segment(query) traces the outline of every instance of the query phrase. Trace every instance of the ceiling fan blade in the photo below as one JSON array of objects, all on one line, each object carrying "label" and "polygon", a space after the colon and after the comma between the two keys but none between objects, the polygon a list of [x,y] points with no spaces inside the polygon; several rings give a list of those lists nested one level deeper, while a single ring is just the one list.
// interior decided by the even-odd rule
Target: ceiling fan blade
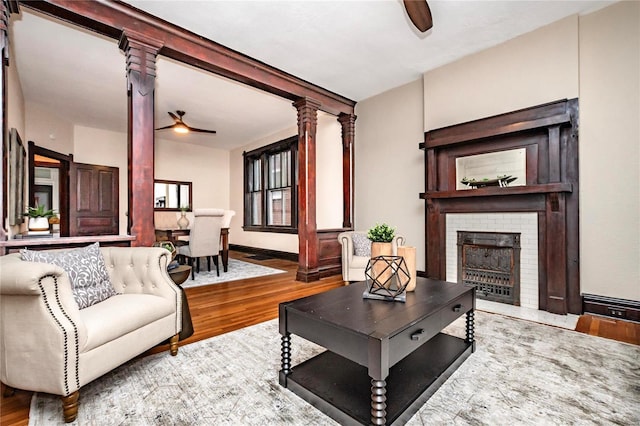
[{"label": "ceiling fan blade", "polygon": [[433,22],[431,12],[426,0],[403,0],[405,8],[410,19],[417,29],[424,33],[433,26]]},{"label": "ceiling fan blade", "polygon": [[193,132],[206,133],[216,134],[217,132],[214,130],[208,130],[195,128],[187,126],[188,130]]},{"label": "ceiling fan blade", "polygon": [[170,129],[174,127],[176,125],[174,124],[171,125],[159,128],[154,129],[156,130],[161,130]]},{"label": "ceiling fan blade", "polygon": [[175,120],[173,121],[180,122],[181,120],[178,116],[173,113],[169,111],[168,114]]}]

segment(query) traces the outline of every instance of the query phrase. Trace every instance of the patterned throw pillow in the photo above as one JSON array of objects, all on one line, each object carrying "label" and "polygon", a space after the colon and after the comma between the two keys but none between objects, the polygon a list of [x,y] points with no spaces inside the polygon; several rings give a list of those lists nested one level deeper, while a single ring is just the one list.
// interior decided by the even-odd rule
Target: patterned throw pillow
[{"label": "patterned throw pillow", "polygon": [[359,256],[371,257],[371,242],[365,234],[353,233],[352,235],[352,239],[354,246],[354,255]]},{"label": "patterned throw pillow", "polygon": [[21,250],[22,260],[53,264],[62,268],[68,273],[71,283],[74,298],[80,310],[105,300],[117,294],[110,281],[101,251],[97,242],[86,247],[75,249],[54,252],[44,251],[36,251],[25,249]]}]

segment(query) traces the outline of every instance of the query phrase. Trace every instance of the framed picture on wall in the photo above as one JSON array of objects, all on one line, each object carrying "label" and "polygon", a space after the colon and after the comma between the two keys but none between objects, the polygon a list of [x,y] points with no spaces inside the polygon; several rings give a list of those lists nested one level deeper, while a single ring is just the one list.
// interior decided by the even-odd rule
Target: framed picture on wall
[{"label": "framed picture on wall", "polygon": [[25,166],[26,156],[26,152],[16,128],[11,128],[9,136],[9,192],[8,197],[9,206],[8,213],[9,225],[14,226],[23,223],[24,203],[24,193],[26,177]]},{"label": "framed picture on wall", "polygon": [[52,199],[53,187],[50,185],[34,185],[34,197],[36,205],[42,205],[47,210],[53,210],[52,203]]}]

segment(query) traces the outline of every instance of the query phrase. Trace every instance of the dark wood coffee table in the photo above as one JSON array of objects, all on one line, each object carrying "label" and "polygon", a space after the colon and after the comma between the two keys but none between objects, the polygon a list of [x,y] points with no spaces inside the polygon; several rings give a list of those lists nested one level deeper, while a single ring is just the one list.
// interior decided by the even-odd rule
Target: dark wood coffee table
[{"label": "dark wood coffee table", "polygon": [[[475,349],[474,330],[475,287],[423,278],[418,278],[415,292],[407,292],[406,303],[364,299],[362,295],[366,287],[364,282],[354,284],[279,305],[279,330],[282,337],[282,363],[279,375],[279,383],[342,424],[405,424],[413,415]],[[322,346],[328,350],[296,366],[291,366],[291,333]],[[462,339],[439,332],[466,312],[466,338]]]}]

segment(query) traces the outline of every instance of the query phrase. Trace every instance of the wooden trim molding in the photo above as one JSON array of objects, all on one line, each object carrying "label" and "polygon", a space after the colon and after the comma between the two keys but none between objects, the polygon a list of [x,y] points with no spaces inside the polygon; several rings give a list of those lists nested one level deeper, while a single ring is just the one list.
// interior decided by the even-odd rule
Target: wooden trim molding
[{"label": "wooden trim molding", "polygon": [[294,262],[298,262],[298,255],[294,253],[261,248],[247,246],[234,244],[230,244],[228,249],[232,250],[246,253],[257,254],[275,258],[289,260]]},{"label": "wooden trim molding", "polygon": [[137,32],[157,41],[162,45],[161,55],[260,89],[293,101],[307,97],[317,99],[322,106],[322,110],[334,115],[342,113],[353,114],[356,102],[320,87],[245,55],[121,2],[90,1],[47,0],[20,2],[22,6],[41,12],[114,39],[119,39],[124,30],[135,28]]},{"label": "wooden trim molding", "polygon": [[583,304],[583,309],[584,313],[590,313],[619,319],[628,320],[636,322],[640,322],[640,301],[629,300],[604,296],[589,294],[582,294]]}]

